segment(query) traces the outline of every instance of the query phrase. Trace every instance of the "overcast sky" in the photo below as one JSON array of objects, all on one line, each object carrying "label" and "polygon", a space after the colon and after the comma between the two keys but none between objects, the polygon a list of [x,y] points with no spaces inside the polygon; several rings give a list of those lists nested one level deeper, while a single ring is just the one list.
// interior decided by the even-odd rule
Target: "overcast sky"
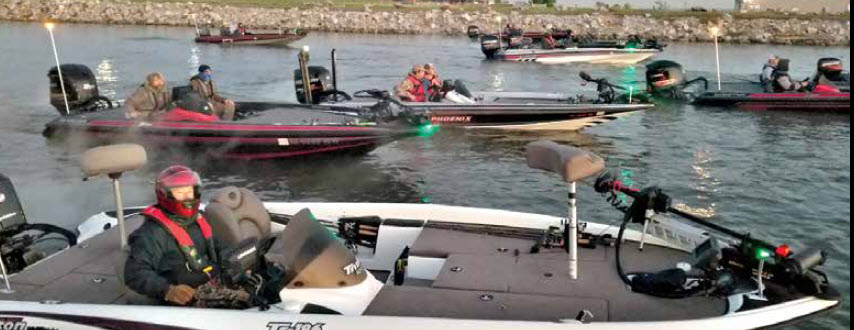
[{"label": "overcast sky", "polygon": [[[734,9],[735,0],[661,0],[666,2],[672,9],[682,9],[686,7],[700,6],[711,9],[725,9],[730,10]],[[659,0],[557,0],[557,3],[565,5],[584,7],[593,7],[596,2],[603,2],[609,4],[622,4],[629,3],[635,8],[651,8]]]}]

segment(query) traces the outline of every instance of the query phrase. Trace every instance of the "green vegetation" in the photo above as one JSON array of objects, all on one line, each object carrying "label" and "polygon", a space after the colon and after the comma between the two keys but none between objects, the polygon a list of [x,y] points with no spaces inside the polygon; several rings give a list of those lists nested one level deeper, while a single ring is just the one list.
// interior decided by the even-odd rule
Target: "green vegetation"
[{"label": "green vegetation", "polygon": [[655,18],[669,18],[696,17],[703,21],[711,21],[718,20],[728,13],[737,19],[789,19],[794,18],[850,21],[850,13],[836,14],[796,14],[766,11],[762,12],[739,13],[715,11],[703,12],[668,10],[648,10],[634,9],[629,5],[615,5],[608,8],[601,7],[597,9],[589,8],[566,8],[554,7],[555,0],[535,0],[535,6],[523,8],[516,8],[508,4],[498,4],[489,6],[482,4],[458,4],[450,5],[429,1],[416,2],[411,4],[398,4],[392,0],[242,0],[130,0],[137,2],[188,2],[225,5],[273,8],[310,8],[316,6],[330,6],[337,9],[351,11],[363,11],[366,5],[375,11],[425,11],[443,9],[448,9],[454,12],[482,12],[490,10],[506,14],[515,11],[524,14],[579,15],[603,11],[613,15],[650,15]]}]

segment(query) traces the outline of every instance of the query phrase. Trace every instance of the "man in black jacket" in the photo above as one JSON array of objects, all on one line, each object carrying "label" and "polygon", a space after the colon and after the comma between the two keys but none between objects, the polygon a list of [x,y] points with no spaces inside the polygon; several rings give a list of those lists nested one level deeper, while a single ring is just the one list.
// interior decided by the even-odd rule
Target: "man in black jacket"
[{"label": "man in black jacket", "polygon": [[126,262],[124,277],[126,285],[136,292],[160,301],[182,306],[190,304],[196,295],[197,288],[208,283],[216,284],[220,269],[220,258],[227,247],[213,237],[209,224],[199,212],[201,189],[201,181],[197,173],[184,166],[171,166],[159,174],[155,188],[158,203],[144,210],[145,223],[129,237],[130,254]]}]

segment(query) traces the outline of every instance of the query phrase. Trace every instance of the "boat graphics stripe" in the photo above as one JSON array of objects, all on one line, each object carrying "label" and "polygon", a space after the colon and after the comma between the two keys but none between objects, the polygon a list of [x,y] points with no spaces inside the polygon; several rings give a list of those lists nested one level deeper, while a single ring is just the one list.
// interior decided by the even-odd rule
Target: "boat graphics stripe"
[{"label": "boat graphics stripe", "polygon": [[354,149],[362,147],[369,147],[373,145],[373,142],[366,142],[362,143],[344,145],[295,151],[272,152],[262,153],[253,153],[249,154],[229,153],[224,155],[224,158],[239,159],[251,160],[264,159],[282,158],[307,155],[311,154],[328,152],[345,150],[346,149]]},{"label": "boat graphics stripe", "polygon": [[751,94],[750,97],[753,98],[765,99],[766,98],[801,98],[805,99],[816,98],[850,98],[850,94],[841,93],[823,94],[788,94],[771,93],[767,94]]},{"label": "boat graphics stripe", "polygon": [[72,329],[76,330],[117,329],[151,329],[174,330],[195,330],[190,328],[135,321],[122,320],[92,316],[34,312],[0,312],[0,326],[3,329],[20,329],[24,330],[31,329]]},{"label": "boat graphics stripe", "polygon": [[[151,141],[155,141],[167,143],[171,142],[194,143],[222,144],[227,143],[236,143],[246,145],[267,145],[290,146],[301,146],[326,145],[366,141],[372,141],[380,139],[391,138],[390,136],[347,137],[320,137],[316,138],[290,137],[256,138],[248,137],[228,137],[184,136],[152,135],[147,135],[144,139]],[[110,132],[91,132],[91,134],[104,138],[108,138],[117,134]]]},{"label": "boat graphics stripe", "polygon": [[[147,127],[159,128],[182,129],[222,130],[227,130],[232,131],[236,130],[267,131],[277,131],[300,130],[306,131],[327,130],[348,130],[361,131],[375,129],[374,127],[348,126],[322,126],[300,125],[260,125],[238,124],[217,124],[170,122],[154,123]],[[91,126],[100,126],[131,127],[140,126],[140,123],[124,120],[92,120],[87,123]]]}]

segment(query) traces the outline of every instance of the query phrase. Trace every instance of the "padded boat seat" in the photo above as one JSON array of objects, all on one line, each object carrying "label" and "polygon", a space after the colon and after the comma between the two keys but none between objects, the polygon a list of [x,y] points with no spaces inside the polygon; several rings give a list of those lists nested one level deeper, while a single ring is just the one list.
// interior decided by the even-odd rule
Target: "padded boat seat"
[{"label": "padded boat seat", "polygon": [[517,249],[522,253],[528,253],[536,242],[531,239],[505,237],[462,231],[426,227],[422,230],[410,250],[410,256],[445,258],[452,254],[500,255],[514,254]]},{"label": "padded boat seat", "polygon": [[549,171],[561,175],[565,182],[576,182],[593,176],[601,172],[605,168],[604,160],[595,154],[579,148],[561,145],[551,141],[538,141],[526,145],[526,156],[529,167]]},{"label": "padded boat seat", "polygon": [[[403,286],[387,286],[381,290],[363,315],[391,316],[430,317],[462,319],[543,321],[556,321],[562,319],[574,319],[581,310],[588,310],[594,314],[593,322],[599,320],[599,315],[608,315],[608,304],[604,299],[547,296],[503,293],[494,293],[479,291],[466,291]],[[486,294],[490,296],[481,297]]]},{"label": "padded boat seat", "polygon": [[271,219],[269,214],[260,199],[252,192],[245,188],[227,187],[215,192],[205,210],[205,216],[211,226],[215,236],[232,247],[236,247],[245,240],[254,238],[260,241],[269,236],[271,232]]}]

